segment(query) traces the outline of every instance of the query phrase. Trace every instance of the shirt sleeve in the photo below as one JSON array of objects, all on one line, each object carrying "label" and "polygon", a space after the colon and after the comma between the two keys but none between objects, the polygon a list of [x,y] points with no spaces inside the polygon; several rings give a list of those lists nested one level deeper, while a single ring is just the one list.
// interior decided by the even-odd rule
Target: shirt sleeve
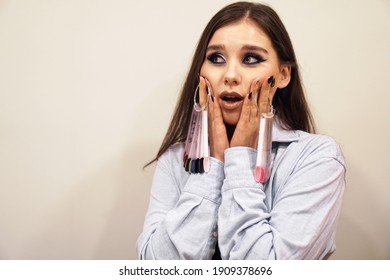
[{"label": "shirt sleeve", "polygon": [[274,182],[282,185],[276,187],[277,191],[273,196],[271,203],[266,204],[265,185],[255,182],[254,177],[256,158],[256,150],[242,147],[232,148],[225,151],[225,174],[226,178],[222,187],[222,200],[219,213],[219,243],[222,259],[322,259],[332,250],[345,184],[345,170],[341,153],[336,144],[330,141],[326,141],[320,145],[297,155],[283,166],[289,166],[288,173],[275,175],[283,178],[273,178]]},{"label": "shirt sleeve", "polygon": [[174,174],[181,171],[182,166],[172,165],[172,159],[164,155],[157,164],[152,186],[149,207],[146,217],[143,231],[138,240],[137,247],[140,259],[211,259],[214,253],[217,240],[217,214],[221,199],[220,192],[224,175],[222,163],[215,159],[211,158],[211,166],[208,173],[187,175],[183,170],[184,177],[188,178],[181,186]]}]

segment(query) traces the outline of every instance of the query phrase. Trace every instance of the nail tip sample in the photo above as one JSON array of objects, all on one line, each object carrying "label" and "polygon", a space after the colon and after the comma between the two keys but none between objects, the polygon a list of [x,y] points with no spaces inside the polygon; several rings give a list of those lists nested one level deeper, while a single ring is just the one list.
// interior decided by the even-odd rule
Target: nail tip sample
[{"label": "nail tip sample", "polygon": [[209,158],[207,157],[205,157],[203,162],[203,166],[204,172],[205,172],[207,173],[210,169],[210,165]]},{"label": "nail tip sample", "polygon": [[255,178],[256,182],[261,183],[265,183],[267,175],[267,171],[265,167],[263,167],[257,166],[255,172]]}]

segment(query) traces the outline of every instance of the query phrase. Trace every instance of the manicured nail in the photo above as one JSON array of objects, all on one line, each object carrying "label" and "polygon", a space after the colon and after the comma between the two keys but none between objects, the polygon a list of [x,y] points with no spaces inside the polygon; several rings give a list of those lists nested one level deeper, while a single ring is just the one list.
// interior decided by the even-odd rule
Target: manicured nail
[{"label": "manicured nail", "polygon": [[252,94],[252,92],[250,92],[248,96],[248,99],[251,100]]},{"label": "manicured nail", "polygon": [[271,87],[274,87],[275,85],[275,78],[272,76],[267,80]]},{"label": "manicured nail", "polygon": [[212,94],[211,96],[210,94],[212,102],[214,102],[214,98]]}]

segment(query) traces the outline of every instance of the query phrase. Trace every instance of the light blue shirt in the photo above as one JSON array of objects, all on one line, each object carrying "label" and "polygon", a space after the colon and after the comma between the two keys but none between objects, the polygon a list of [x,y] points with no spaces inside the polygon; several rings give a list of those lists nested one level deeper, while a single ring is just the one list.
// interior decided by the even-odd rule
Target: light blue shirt
[{"label": "light blue shirt", "polygon": [[254,178],[257,153],[255,149],[244,147],[229,148],[224,152],[225,164],[212,157],[210,172],[202,174],[188,174],[184,169],[182,163],[184,145],[180,143],[173,145],[158,160],[152,186],[149,206],[146,216],[143,231],[137,242],[137,251],[140,259],[211,259],[214,253],[217,240],[223,259],[325,259],[334,251],[336,231],[345,185],[345,164],[340,148],[330,137],[298,131],[284,130],[274,121],[273,135],[272,173],[266,184],[257,183]]}]

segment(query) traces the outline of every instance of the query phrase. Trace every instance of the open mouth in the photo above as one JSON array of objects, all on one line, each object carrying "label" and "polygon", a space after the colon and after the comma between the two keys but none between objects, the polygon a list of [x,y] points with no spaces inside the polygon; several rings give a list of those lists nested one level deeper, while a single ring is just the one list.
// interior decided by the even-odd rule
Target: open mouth
[{"label": "open mouth", "polygon": [[230,92],[224,91],[226,92],[222,92],[220,96],[221,104],[222,109],[225,110],[229,111],[233,111],[237,110],[241,108],[244,97],[239,94],[240,93],[234,92]]},{"label": "open mouth", "polygon": [[222,99],[224,101],[231,103],[239,102],[243,99],[242,97],[234,96],[223,96]]}]

